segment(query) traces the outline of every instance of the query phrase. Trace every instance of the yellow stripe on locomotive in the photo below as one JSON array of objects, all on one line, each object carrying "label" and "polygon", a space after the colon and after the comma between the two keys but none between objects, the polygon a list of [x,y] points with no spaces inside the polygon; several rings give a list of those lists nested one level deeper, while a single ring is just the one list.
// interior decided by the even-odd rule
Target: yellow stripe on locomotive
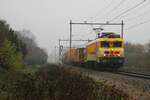
[{"label": "yellow stripe on locomotive", "polygon": [[[111,37],[111,34],[108,34],[108,36],[100,37],[94,40],[87,43],[85,47],[86,48],[72,48],[72,49],[67,51],[64,55],[64,62],[67,63],[75,64],[80,65],[86,64],[86,65],[90,64],[90,66],[95,66],[95,64],[101,65],[105,65],[112,66],[116,68],[117,68],[123,65],[125,56],[124,53],[124,42],[122,38],[117,36],[115,37]],[[116,36],[113,34],[112,34],[112,35]]]},{"label": "yellow stripe on locomotive", "polygon": [[86,62],[93,62],[109,64],[118,64],[122,65],[124,61],[124,43],[122,38],[99,38],[91,42],[89,42],[86,46],[86,51],[87,53]]}]

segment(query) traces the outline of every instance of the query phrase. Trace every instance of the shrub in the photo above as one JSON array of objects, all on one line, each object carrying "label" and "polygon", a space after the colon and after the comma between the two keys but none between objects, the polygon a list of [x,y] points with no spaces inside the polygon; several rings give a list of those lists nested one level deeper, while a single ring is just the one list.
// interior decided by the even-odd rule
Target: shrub
[{"label": "shrub", "polygon": [[[4,94],[0,97],[2,98],[3,96],[3,100],[128,100],[128,95],[122,91],[117,89],[116,90],[114,86],[109,86],[107,85],[103,82],[96,82],[92,79],[77,72],[70,69],[67,69],[53,65],[48,65],[41,67],[34,75],[20,72],[12,72],[4,83],[0,85],[1,86],[3,87],[0,93],[0,95]],[[10,84],[5,84],[5,83],[9,83]]]},{"label": "shrub", "polygon": [[22,66],[23,65],[22,62],[22,56],[21,52],[16,51],[16,47],[10,42],[11,41],[5,40],[1,48],[0,49],[0,66],[6,69],[10,69],[8,68],[13,69],[18,68]]}]

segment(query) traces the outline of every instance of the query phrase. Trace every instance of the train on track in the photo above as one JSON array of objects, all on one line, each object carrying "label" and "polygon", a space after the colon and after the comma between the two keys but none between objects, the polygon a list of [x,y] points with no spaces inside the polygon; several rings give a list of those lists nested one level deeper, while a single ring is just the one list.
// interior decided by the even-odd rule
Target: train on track
[{"label": "train on track", "polygon": [[111,32],[104,32],[95,39],[95,40],[90,41],[83,47],[77,48],[73,48],[69,49],[64,53],[63,58],[63,63],[66,64],[70,64],[87,67],[94,68],[102,68],[111,69],[115,69],[115,70],[121,67],[124,63],[125,56],[124,53],[124,42],[122,37],[118,34]]}]

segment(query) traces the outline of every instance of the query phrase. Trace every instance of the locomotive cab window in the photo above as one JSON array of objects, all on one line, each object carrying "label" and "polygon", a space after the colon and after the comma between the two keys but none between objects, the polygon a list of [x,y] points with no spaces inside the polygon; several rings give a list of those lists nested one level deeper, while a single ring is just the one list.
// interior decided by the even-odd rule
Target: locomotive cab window
[{"label": "locomotive cab window", "polygon": [[122,47],[122,42],[120,42],[116,41],[118,42],[113,42],[113,47],[118,47],[116,48]]},{"label": "locomotive cab window", "polygon": [[101,43],[101,47],[105,48],[109,48],[110,46],[109,42],[105,41],[102,41]]}]

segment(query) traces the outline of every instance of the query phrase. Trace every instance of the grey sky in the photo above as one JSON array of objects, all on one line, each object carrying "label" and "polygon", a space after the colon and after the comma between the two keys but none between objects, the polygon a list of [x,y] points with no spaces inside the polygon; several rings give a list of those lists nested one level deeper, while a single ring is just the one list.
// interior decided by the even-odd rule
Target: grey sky
[{"label": "grey sky", "polygon": [[[80,22],[86,21],[102,22],[106,22],[107,18],[109,20],[127,9],[132,7],[137,4],[144,0],[126,0],[111,13],[107,15],[107,12],[111,11],[111,9],[118,5],[121,0],[0,0],[0,18],[5,19],[15,30],[19,30],[26,29],[31,30],[35,35],[40,46],[45,48],[49,51],[51,51],[54,47],[54,46],[58,44],[58,38],[68,38],[69,36],[69,20],[72,19],[73,21]],[[127,28],[135,24],[148,20],[150,20],[150,1],[147,0],[145,3],[134,10],[128,13],[114,21],[115,22],[120,22],[122,19],[125,20],[125,24],[126,24],[125,28]],[[150,23],[147,23],[134,28],[130,30],[125,30],[125,40],[127,41],[139,43],[143,43],[148,42],[149,39],[150,41],[150,33],[149,35],[150,27]],[[95,32],[94,34],[89,26],[75,26],[73,32],[74,30],[74,34],[78,34],[75,38],[90,38],[88,39],[95,37]],[[138,16],[140,17],[135,17]],[[90,35],[88,34],[91,33]]]}]

